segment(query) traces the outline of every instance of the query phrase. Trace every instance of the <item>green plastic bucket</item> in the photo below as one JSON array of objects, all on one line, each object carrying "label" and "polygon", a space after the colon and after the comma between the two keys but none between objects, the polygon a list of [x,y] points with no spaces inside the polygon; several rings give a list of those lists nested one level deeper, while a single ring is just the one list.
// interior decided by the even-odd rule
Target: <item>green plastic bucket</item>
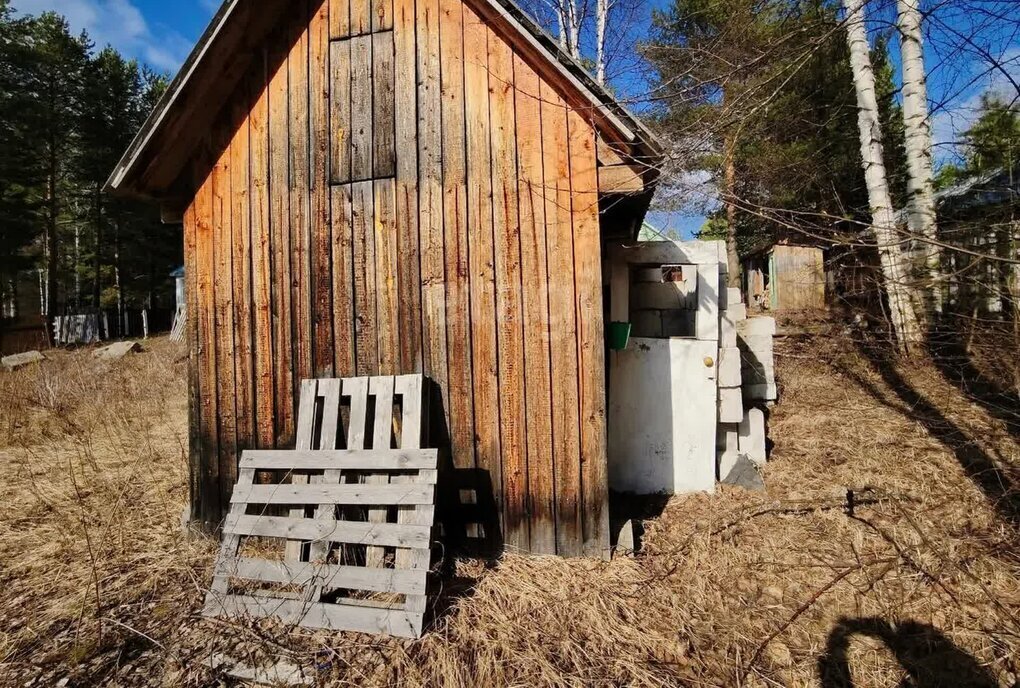
[{"label": "green plastic bucket", "polygon": [[608,329],[609,339],[609,346],[612,351],[622,351],[626,349],[628,345],[632,329],[632,323],[616,322],[611,322]]}]

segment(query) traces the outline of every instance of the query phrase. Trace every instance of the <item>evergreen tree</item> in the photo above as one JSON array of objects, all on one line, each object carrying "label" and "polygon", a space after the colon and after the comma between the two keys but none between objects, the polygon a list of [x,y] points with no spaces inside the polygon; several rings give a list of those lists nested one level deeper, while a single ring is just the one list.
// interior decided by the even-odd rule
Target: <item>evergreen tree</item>
[{"label": "evergreen tree", "polygon": [[0,306],[7,304],[18,272],[36,265],[45,270],[44,309],[52,318],[66,310],[81,312],[101,308],[151,307],[173,291],[167,274],[181,263],[180,228],[161,226],[156,208],[140,202],[109,198],[102,191],[104,182],[167,86],[167,78],[121,56],[110,47],[96,53],[87,35],[73,36],[66,21],[54,12],[33,16],[19,16],[8,0],[0,0],[0,151]]},{"label": "evergreen tree", "polygon": [[1002,169],[1011,171],[1020,161],[1020,108],[1015,101],[1008,103],[994,94],[985,94],[981,97],[980,114],[976,122],[968,129],[963,138],[967,151],[967,171],[973,175]]},{"label": "evergreen tree", "polygon": [[[92,306],[97,309],[102,307],[102,281],[103,266],[108,264],[112,257],[104,254],[104,241],[111,236],[114,241],[114,255],[119,256],[117,231],[110,231],[108,225],[119,220],[122,212],[111,213],[111,206],[120,211],[120,204],[103,197],[102,188],[108,175],[129,143],[132,132],[136,131],[141,119],[140,112],[143,84],[141,70],[136,62],[128,62],[111,48],[106,48],[91,61],[86,71],[85,90],[90,107],[83,115],[81,123],[81,145],[78,152],[77,167],[79,185],[84,195],[81,221],[89,226],[93,241],[91,261],[87,272],[92,282],[91,298]],[[122,313],[123,299],[117,289],[118,313]],[[119,262],[115,261],[114,272],[119,273]]]},{"label": "evergreen tree", "polygon": [[[659,87],[664,105],[659,114],[661,124],[683,145],[701,146],[701,153],[688,156],[686,167],[714,172],[725,203],[711,220],[713,235],[730,226],[740,251],[790,235],[809,240],[831,237],[849,220],[862,221],[868,216],[868,199],[861,168],[856,99],[847,46],[837,6],[824,0],[771,0],[765,3],[740,0],[675,0],[669,12],[657,17],[656,41],[645,51],[659,75]],[[902,112],[898,105],[887,38],[881,36],[872,50],[878,81],[880,119],[888,132],[887,165],[893,176],[895,192],[902,198],[906,192]],[[727,148],[731,146],[731,169],[727,172]]]},{"label": "evergreen tree", "polygon": [[972,176],[1003,170],[1014,170],[1020,162],[1020,107],[1014,102],[1009,104],[995,93],[986,93],[981,96],[978,118],[962,135],[959,147],[963,149],[963,162],[959,164],[945,164],[936,176],[936,188],[945,188]]},{"label": "evergreen tree", "polygon": [[30,20],[29,29],[33,63],[27,88],[27,95],[34,100],[34,105],[22,114],[32,132],[36,157],[41,165],[42,187],[41,191],[46,283],[46,314],[51,318],[57,315],[62,290],[61,283],[69,271],[66,257],[62,255],[62,234],[71,221],[73,191],[71,165],[78,136],[78,126],[83,105],[82,82],[91,46],[86,35],[73,36],[65,19],[52,11]]},{"label": "evergreen tree", "polygon": [[18,273],[31,265],[30,247],[35,238],[39,220],[39,206],[34,190],[38,177],[36,160],[32,150],[32,132],[23,114],[33,105],[26,89],[32,64],[28,40],[28,20],[14,18],[9,0],[0,0],[0,152],[0,275],[0,320],[5,314],[14,315],[11,309],[4,308],[15,296],[13,292]]}]

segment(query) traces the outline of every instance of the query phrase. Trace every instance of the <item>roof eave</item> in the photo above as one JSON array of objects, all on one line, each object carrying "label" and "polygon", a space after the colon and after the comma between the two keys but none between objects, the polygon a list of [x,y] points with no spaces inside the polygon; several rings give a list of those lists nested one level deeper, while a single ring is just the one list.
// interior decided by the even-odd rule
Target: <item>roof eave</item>
[{"label": "roof eave", "polygon": [[[112,194],[150,200],[161,200],[166,194],[166,188],[151,188],[144,177],[149,169],[149,149],[159,137],[164,127],[176,116],[175,109],[188,91],[211,49],[244,3],[253,0],[225,0],[180,70],[141,128],[104,185],[104,190]],[[653,163],[662,157],[664,149],[661,141],[601,85],[597,83],[579,63],[563,51],[553,37],[538,25],[512,0],[476,0],[486,4],[499,12],[503,20],[546,58],[570,84],[592,104],[594,112],[621,135],[627,144],[637,146]],[[260,4],[259,10],[267,12],[281,7],[286,3],[278,2],[273,5]]]},{"label": "roof eave", "polygon": [[133,188],[125,184],[132,173],[137,173],[136,167],[140,161],[140,154],[144,151],[169,115],[173,107],[189,84],[212,44],[219,35],[243,0],[224,0],[200,39],[146,120],[104,184],[104,191],[115,194],[126,194],[148,199],[154,198],[139,188]]}]

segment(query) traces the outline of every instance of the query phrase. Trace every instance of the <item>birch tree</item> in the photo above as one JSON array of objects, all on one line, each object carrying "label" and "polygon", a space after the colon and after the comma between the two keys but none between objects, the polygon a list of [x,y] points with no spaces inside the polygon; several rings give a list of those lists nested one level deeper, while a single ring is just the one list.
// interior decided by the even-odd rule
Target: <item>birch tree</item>
[{"label": "birch tree", "polygon": [[935,313],[942,313],[942,301],[941,252],[938,247],[932,152],[932,134],[927,99],[926,73],[923,59],[920,0],[898,0],[898,21],[903,77],[903,107],[906,151],[908,203],[907,212],[909,231],[922,240],[925,259],[925,271],[931,284],[931,306]]},{"label": "birch tree", "polygon": [[565,52],[575,59],[579,60],[581,56],[580,47],[580,36],[584,15],[576,0],[556,0],[557,18],[558,18],[561,46]]},{"label": "birch tree", "polygon": [[861,153],[871,214],[871,229],[878,248],[893,329],[902,350],[906,351],[919,340],[919,323],[907,280],[908,272],[903,251],[897,238],[895,220],[884,161],[884,154],[874,76],[864,18],[864,0],[844,0],[846,15],[846,29],[853,77],[857,98]]},{"label": "birch tree", "polygon": [[613,4],[608,0],[597,0],[596,5],[596,77],[598,82],[605,87],[606,84],[606,38],[609,16]]}]

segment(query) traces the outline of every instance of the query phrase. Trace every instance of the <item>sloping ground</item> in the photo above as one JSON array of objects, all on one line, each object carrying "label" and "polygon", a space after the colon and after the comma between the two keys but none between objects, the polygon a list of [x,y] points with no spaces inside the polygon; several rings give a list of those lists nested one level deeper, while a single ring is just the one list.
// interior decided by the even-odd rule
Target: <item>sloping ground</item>
[{"label": "sloping ground", "polygon": [[412,643],[198,619],[215,542],[182,536],[179,520],[187,497],[184,350],[165,342],[111,367],[82,354],[67,354],[36,368],[0,376],[0,463],[5,481],[0,502],[0,685],[108,685],[201,686],[230,682],[203,667],[216,652],[256,666],[283,659],[329,685],[470,686],[508,685],[881,686],[1014,686],[1020,673],[1020,555],[1014,487],[1020,483],[1020,423],[1003,399],[970,400],[957,389],[961,381],[929,364],[892,365],[839,335],[780,343],[781,402],[770,422],[776,445],[764,494],[725,489],[715,496],[676,497],[647,527],[643,554],[608,563],[506,555],[498,564],[460,563],[443,585],[443,612],[424,641]]}]

